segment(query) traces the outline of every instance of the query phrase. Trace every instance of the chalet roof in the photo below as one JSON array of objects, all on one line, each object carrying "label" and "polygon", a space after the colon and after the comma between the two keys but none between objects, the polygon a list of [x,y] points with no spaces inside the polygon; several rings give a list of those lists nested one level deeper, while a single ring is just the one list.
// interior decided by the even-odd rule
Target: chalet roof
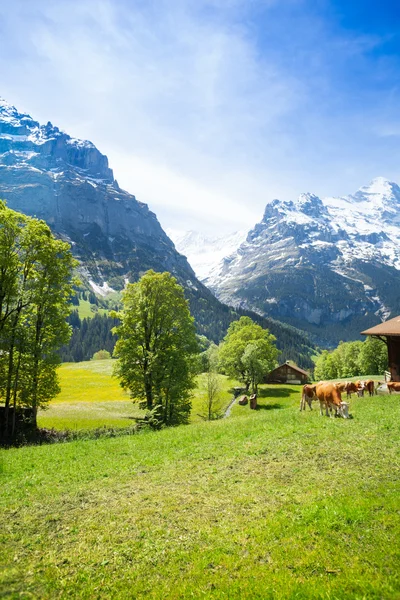
[{"label": "chalet roof", "polygon": [[400,315],[389,320],[379,324],[360,333],[363,335],[369,335],[392,336],[400,336]]},{"label": "chalet roof", "polygon": [[296,366],[292,365],[288,363],[283,363],[271,371],[269,375],[270,375],[279,369],[285,366],[289,367],[289,368],[306,376],[309,377],[309,373],[308,373],[302,369]]}]

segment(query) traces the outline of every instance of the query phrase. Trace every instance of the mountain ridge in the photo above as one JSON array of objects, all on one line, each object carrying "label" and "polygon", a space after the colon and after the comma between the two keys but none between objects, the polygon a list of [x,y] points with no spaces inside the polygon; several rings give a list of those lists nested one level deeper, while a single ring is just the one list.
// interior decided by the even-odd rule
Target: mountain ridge
[{"label": "mountain ridge", "polygon": [[210,271],[203,281],[221,301],[233,306],[255,311],[265,316],[270,316],[309,331],[319,343],[330,344],[359,336],[360,331],[375,323],[377,319],[385,319],[400,312],[400,297],[396,291],[400,286],[400,186],[380,176],[349,196],[320,198],[313,193],[303,193],[294,201],[276,199],[267,204],[261,221],[249,231],[244,242]]}]

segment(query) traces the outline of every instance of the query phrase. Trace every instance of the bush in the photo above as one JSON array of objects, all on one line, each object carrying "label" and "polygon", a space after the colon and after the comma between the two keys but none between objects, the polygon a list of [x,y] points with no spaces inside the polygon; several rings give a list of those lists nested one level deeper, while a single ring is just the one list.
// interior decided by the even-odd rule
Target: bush
[{"label": "bush", "polygon": [[103,349],[98,351],[93,354],[92,360],[104,360],[109,359],[111,358],[111,354],[108,351]]}]

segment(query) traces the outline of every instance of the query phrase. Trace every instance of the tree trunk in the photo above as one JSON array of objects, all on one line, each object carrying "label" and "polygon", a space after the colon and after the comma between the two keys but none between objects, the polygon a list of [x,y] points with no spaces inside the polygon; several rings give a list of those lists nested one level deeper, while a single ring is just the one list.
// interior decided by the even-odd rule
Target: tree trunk
[{"label": "tree trunk", "polygon": [[146,397],[147,407],[148,410],[152,410],[153,406],[153,393],[152,386],[151,375],[149,375],[145,374],[145,393]]},{"label": "tree trunk", "polygon": [[16,418],[16,403],[18,387],[19,373],[21,361],[21,348],[20,350],[14,379],[13,392],[13,411],[12,430],[11,435],[13,438],[15,434]]},{"label": "tree trunk", "polygon": [[41,305],[38,305],[36,313],[36,318],[35,339],[33,355],[33,373],[32,396],[32,404],[31,406],[33,410],[33,425],[37,427],[38,396],[39,376],[39,367],[41,352],[41,336],[43,324],[42,312],[43,308]]},{"label": "tree trunk", "polygon": [[9,430],[9,412],[10,406],[12,385],[12,381],[14,366],[14,351],[15,345],[16,329],[18,321],[19,316],[19,312],[17,312],[14,321],[11,333],[11,337],[8,348],[8,368],[6,388],[5,403],[5,435],[8,436]]}]

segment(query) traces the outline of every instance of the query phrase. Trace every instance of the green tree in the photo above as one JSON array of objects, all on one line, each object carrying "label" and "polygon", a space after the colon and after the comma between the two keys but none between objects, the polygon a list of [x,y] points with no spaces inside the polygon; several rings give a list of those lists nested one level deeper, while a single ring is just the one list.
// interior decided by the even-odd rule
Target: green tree
[{"label": "green tree", "polygon": [[171,425],[188,421],[191,408],[191,393],[195,385],[195,377],[198,364],[196,358],[198,348],[195,331],[194,320],[190,313],[183,289],[169,272],[159,273],[148,270],[137,283],[128,285],[123,294],[123,311],[115,315],[122,323],[113,330],[118,336],[114,354],[118,359],[114,372],[120,379],[121,386],[129,390],[134,400],[145,401],[149,412],[159,405],[162,423]]},{"label": "green tree", "polygon": [[251,318],[242,316],[239,320],[234,322],[229,326],[228,331],[220,347],[219,357],[221,366],[225,373],[242,381],[245,384],[247,392],[253,383],[253,389],[256,389],[257,385],[268,372],[274,368],[279,353],[275,345],[276,338],[265,329],[253,322]]},{"label": "green tree", "polygon": [[68,341],[70,329],[66,322],[72,290],[74,261],[68,244],[55,239],[45,223],[18,213],[8,208],[4,202],[0,202],[0,392],[5,404],[5,434],[9,434],[9,411],[12,404],[15,425],[15,409],[19,404],[32,408],[35,422],[38,408],[45,405],[59,390],[55,367],[59,361],[56,352],[62,343]]},{"label": "green tree", "polygon": [[211,344],[209,348],[203,353],[204,371],[203,375],[204,379],[204,392],[203,411],[200,415],[203,419],[210,420],[217,419],[221,417],[223,413],[221,402],[221,376],[218,372],[218,348],[215,344]]},{"label": "green tree", "polygon": [[358,359],[360,372],[361,375],[382,375],[386,369],[388,371],[388,356],[387,345],[379,339],[368,336],[366,340],[362,343]]},{"label": "green tree", "polygon": [[241,360],[249,376],[253,394],[258,393],[258,384],[262,382],[265,377],[275,366],[277,354],[272,352],[271,351],[271,344],[269,340],[263,339],[259,339],[249,343],[246,347]]},{"label": "green tree", "polygon": [[111,357],[111,353],[106,350],[99,350],[93,354],[92,360],[103,360],[110,359]]},{"label": "green tree", "polygon": [[382,374],[388,367],[387,345],[378,339],[368,338],[365,342],[359,341],[340,343],[336,349],[330,352],[325,349],[316,360],[314,374],[315,380],[326,380],[359,376],[366,375],[375,375]]},{"label": "green tree", "polygon": [[37,223],[33,220],[36,230],[30,234],[31,242],[37,236],[38,249],[35,268],[32,301],[24,322],[27,329],[27,351],[24,360],[24,383],[21,401],[33,409],[35,421],[38,408],[43,407],[60,391],[56,369],[60,362],[58,351],[61,345],[67,343],[71,334],[71,329],[66,320],[70,312],[70,297],[73,292],[72,285],[76,282],[73,277],[73,270],[77,263],[72,256],[69,244],[56,239],[52,236],[48,227],[42,222]]},{"label": "green tree", "polygon": [[316,381],[333,379],[338,377],[337,372],[337,365],[332,357],[332,353],[325,349],[317,358],[315,362],[314,377]]}]

